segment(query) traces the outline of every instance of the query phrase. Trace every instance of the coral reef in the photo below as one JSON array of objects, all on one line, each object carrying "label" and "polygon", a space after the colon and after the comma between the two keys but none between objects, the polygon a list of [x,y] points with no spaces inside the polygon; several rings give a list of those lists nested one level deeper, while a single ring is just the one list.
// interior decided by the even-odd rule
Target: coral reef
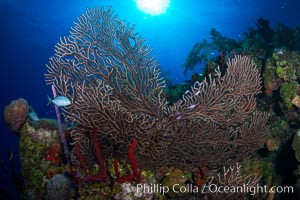
[{"label": "coral reef", "polygon": [[[71,31],[69,36],[61,38],[55,49],[56,53],[47,65],[46,82],[51,85],[58,94],[69,98],[72,104],[61,108],[63,116],[69,126],[61,128],[61,135],[58,135],[58,124],[56,120],[33,117],[28,113],[36,114],[24,99],[18,99],[7,106],[4,113],[5,119],[11,130],[20,134],[20,156],[25,184],[24,199],[168,199],[281,199],[282,195],[273,193],[261,193],[253,195],[248,193],[195,193],[171,191],[165,194],[157,192],[137,192],[138,184],[143,184],[146,189],[151,187],[155,184],[177,190],[196,190],[210,185],[239,187],[244,184],[251,186],[258,184],[269,187],[285,184],[276,168],[286,163],[279,163],[278,158],[293,136],[293,148],[295,152],[288,152],[296,158],[293,178],[299,177],[300,167],[299,111],[300,103],[300,54],[300,40],[299,27],[292,29],[279,24],[275,29],[271,29],[268,21],[262,18],[257,20],[255,29],[249,29],[242,40],[237,41],[224,36],[215,29],[210,31],[211,41],[203,40],[194,45],[184,64],[185,70],[194,70],[191,80],[176,85],[170,84],[166,87],[166,80],[162,75],[151,49],[140,35],[134,32],[134,27],[116,17],[110,7],[90,9],[80,17]],[[70,164],[65,153],[65,149],[70,150]],[[66,141],[64,149],[61,141],[65,135]],[[295,184],[295,188],[300,188],[299,179]],[[297,160],[299,165],[296,171]]]},{"label": "coral reef", "polygon": [[300,56],[297,52],[291,51],[284,49],[275,49],[272,55],[272,58],[267,60],[265,69],[263,73],[265,89],[265,93],[270,96],[273,94],[271,93],[278,90],[282,101],[282,106],[283,112],[285,109],[292,110],[292,105],[297,105],[297,99],[298,85],[298,80],[300,61]]},{"label": "coral reef", "polygon": [[[221,165],[243,159],[262,146],[268,133],[267,114],[254,111],[256,106],[256,95],[260,92],[261,82],[258,72],[248,57],[237,56],[227,62],[227,71],[223,77],[217,68],[214,80],[211,76],[201,82],[197,82],[185,93],[181,99],[171,105],[161,95],[165,86],[165,81],[160,75],[160,70],[157,63],[151,54],[151,50],[140,36],[133,32],[134,26],[127,25],[112,13],[111,9],[97,8],[89,10],[80,17],[70,36],[62,38],[56,46],[56,55],[50,58],[50,62],[47,66],[46,82],[54,86],[59,95],[68,97],[73,102],[70,106],[63,108],[63,115],[67,121],[78,124],[72,127],[72,136],[74,143],[78,145],[85,160],[91,161],[90,165],[98,160],[93,155],[95,142],[93,130],[97,130],[96,135],[104,157],[112,156],[120,160],[127,158],[126,152],[132,141],[137,140],[135,155],[141,167],[160,167],[164,165],[174,165],[188,168],[204,163],[216,165]],[[73,153],[73,160],[79,159],[78,154]]]},{"label": "coral reef", "polygon": [[57,133],[57,130],[52,130],[48,128],[42,128],[36,129],[30,126],[28,122],[27,122],[22,126],[22,130],[20,136],[19,148],[20,150],[20,159],[22,166],[22,174],[25,180],[25,188],[27,189],[24,193],[25,196],[30,196],[34,199],[39,199],[43,198],[45,194],[45,190],[44,188],[47,181],[49,179],[53,176],[62,172],[65,170],[63,165],[61,165],[63,159],[62,154],[60,151],[61,147],[60,140]]},{"label": "coral reef", "polygon": [[20,132],[23,124],[26,120],[29,110],[29,106],[26,100],[22,98],[19,98],[19,99],[12,101],[9,105],[5,107],[4,113],[4,117],[5,121],[8,125],[11,131],[18,133]]}]

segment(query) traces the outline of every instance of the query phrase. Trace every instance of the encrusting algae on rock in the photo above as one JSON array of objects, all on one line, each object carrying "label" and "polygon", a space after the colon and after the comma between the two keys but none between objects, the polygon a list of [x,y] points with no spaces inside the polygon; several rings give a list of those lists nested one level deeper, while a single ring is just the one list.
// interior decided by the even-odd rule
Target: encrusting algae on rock
[{"label": "encrusting algae on rock", "polygon": [[25,181],[25,188],[27,189],[24,193],[24,197],[29,197],[33,199],[40,199],[46,196],[45,185],[50,179],[57,174],[63,173],[66,171],[65,167],[63,163],[63,156],[61,150],[61,143],[56,130],[51,129],[47,128],[34,128],[28,124],[30,122],[26,122],[23,126],[20,136],[19,149],[20,147],[20,157],[22,168],[22,173],[24,177]]}]

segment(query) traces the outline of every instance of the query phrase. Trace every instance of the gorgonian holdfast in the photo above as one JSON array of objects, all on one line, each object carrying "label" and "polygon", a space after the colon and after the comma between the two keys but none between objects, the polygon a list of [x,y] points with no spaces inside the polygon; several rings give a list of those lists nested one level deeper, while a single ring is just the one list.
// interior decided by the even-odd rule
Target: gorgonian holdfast
[{"label": "gorgonian holdfast", "polygon": [[[267,124],[268,114],[255,111],[256,103],[256,95],[260,92],[261,86],[260,74],[247,56],[237,56],[227,62],[227,71],[223,77],[217,68],[215,80],[210,75],[203,82],[196,82],[189,91],[184,94],[180,100],[171,105],[163,97],[163,90],[165,86],[164,78],[160,74],[160,69],[151,48],[146,45],[143,38],[139,34],[134,32],[134,27],[120,20],[108,6],[106,10],[102,7],[88,10],[78,18],[75,27],[71,28],[70,35],[60,39],[55,48],[56,55],[51,58],[47,67],[46,80],[47,84],[54,85],[59,95],[65,96],[72,100],[72,105],[62,108],[65,120],[74,124],[72,131],[74,142],[79,144],[81,153],[88,165],[97,162],[93,139],[93,130],[97,130],[97,137],[104,157],[113,156],[118,159],[126,159],[128,147],[135,138],[138,142],[134,151],[140,167],[159,167],[163,165],[172,165],[184,168],[202,164],[209,164],[222,165],[226,163],[233,163],[246,157],[262,146],[269,131]],[[80,165],[73,147],[71,154],[72,163]]]}]

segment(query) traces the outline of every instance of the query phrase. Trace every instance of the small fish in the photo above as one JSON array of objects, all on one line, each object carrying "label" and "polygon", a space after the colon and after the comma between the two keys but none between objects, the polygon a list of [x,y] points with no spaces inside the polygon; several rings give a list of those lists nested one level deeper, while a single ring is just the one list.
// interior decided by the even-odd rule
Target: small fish
[{"label": "small fish", "polygon": [[52,102],[53,103],[57,106],[62,107],[67,106],[71,104],[71,101],[66,97],[62,96],[58,96],[51,100],[51,99],[48,95],[48,99],[49,101],[47,105],[48,105]]},{"label": "small fish", "polygon": [[81,177],[81,176],[80,172],[76,172],[75,177],[77,178]]},{"label": "small fish", "polygon": [[283,55],[284,54],[283,50],[279,50],[278,53],[278,54]]},{"label": "small fish", "polygon": [[12,151],[9,151],[9,160],[12,161],[13,160],[13,156],[14,156]]},{"label": "small fish", "polygon": [[188,90],[183,94],[187,94],[191,91]]},{"label": "small fish", "polygon": [[176,120],[180,120],[181,119],[181,115],[179,115],[176,119]]},{"label": "small fish", "polygon": [[194,104],[190,106],[189,105],[188,109],[192,109],[196,107],[196,104]]},{"label": "small fish", "polygon": [[38,121],[39,119],[38,115],[34,112],[30,112],[28,115],[31,120],[34,121]]}]

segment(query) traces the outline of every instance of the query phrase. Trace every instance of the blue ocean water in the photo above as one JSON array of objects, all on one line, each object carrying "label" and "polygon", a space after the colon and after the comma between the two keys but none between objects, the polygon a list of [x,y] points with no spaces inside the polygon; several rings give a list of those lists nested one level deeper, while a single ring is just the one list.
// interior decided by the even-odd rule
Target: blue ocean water
[{"label": "blue ocean water", "polygon": [[[209,31],[214,28],[227,37],[239,39],[249,27],[254,27],[257,19],[262,17],[270,21],[271,27],[279,21],[287,26],[294,27],[300,23],[300,1],[292,0],[212,0],[208,1],[200,0],[171,0],[170,6],[166,13],[158,16],[151,16],[138,10],[134,0],[14,0],[0,0],[0,7],[0,65],[1,69],[0,78],[0,108],[1,112],[9,102],[20,97],[25,98],[34,108],[40,117],[55,118],[53,106],[47,106],[47,95],[51,95],[51,88],[44,83],[45,66],[48,62],[49,57],[54,54],[54,47],[61,36],[66,36],[79,15],[85,12],[86,8],[111,5],[114,12],[118,14],[119,18],[136,25],[135,31],[141,34],[152,48],[164,73],[172,79],[174,83],[180,83],[190,78],[191,72],[184,76],[182,66],[188,53],[195,43],[205,38],[209,39]],[[13,150],[15,161],[15,167],[18,171],[20,167],[18,159],[18,137],[10,132],[4,122],[3,115],[0,116],[0,149],[1,163],[0,190],[7,190],[10,199],[16,199],[18,195],[15,191],[8,159],[9,152]]]}]

